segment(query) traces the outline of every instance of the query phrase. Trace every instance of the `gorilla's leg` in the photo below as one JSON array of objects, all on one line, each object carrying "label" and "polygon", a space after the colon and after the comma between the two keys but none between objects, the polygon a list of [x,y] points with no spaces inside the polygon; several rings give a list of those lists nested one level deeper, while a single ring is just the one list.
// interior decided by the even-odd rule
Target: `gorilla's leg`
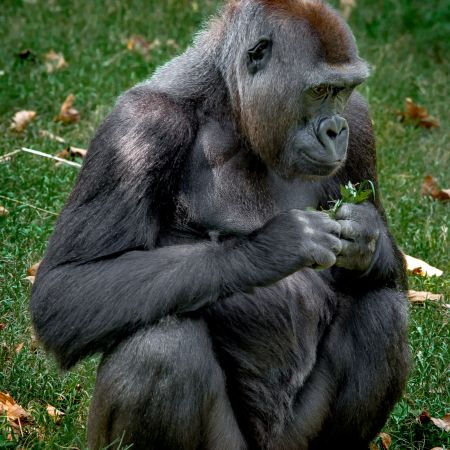
[{"label": "gorilla's leg", "polygon": [[197,450],[201,449],[216,450],[244,449],[245,445],[227,397],[223,373],[214,356],[208,332],[202,320],[167,318],[156,326],[136,333],[105,358],[100,366],[89,418],[89,444],[91,449],[98,449],[112,442],[120,442],[124,445],[133,443],[133,449],[160,450]]},{"label": "gorilla's leg", "polygon": [[287,428],[285,433],[273,448],[285,450],[298,449],[320,450],[342,446],[350,450],[367,450],[370,441],[382,427],[393,407],[400,397],[406,382],[409,366],[409,349],[407,343],[407,321],[406,316],[407,304],[403,295],[399,292],[387,289],[379,289],[356,298],[342,296],[339,300],[339,311],[327,335],[318,350],[318,359],[309,379],[298,394],[294,421]]}]

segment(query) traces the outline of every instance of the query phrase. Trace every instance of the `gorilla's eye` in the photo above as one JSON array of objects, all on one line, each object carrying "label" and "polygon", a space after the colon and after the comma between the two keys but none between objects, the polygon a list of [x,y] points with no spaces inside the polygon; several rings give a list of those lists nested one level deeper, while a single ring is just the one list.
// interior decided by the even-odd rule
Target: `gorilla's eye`
[{"label": "gorilla's eye", "polygon": [[311,91],[314,96],[321,97],[325,96],[329,91],[329,86],[325,85],[320,85],[312,88]]},{"label": "gorilla's eye", "polygon": [[248,50],[248,54],[251,61],[259,61],[263,59],[265,52],[269,47],[271,43],[269,39],[261,39],[254,47]]}]

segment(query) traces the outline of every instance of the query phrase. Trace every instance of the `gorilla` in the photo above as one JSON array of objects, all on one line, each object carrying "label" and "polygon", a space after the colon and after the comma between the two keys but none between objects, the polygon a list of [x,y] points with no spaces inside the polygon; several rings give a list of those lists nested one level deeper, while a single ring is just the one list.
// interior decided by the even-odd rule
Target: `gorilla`
[{"label": "gorilla", "polygon": [[[33,288],[31,303],[33,323],[42,343],[66,370],[88,355],[102,353],[89,417],[88,436],[90,449],[133,444],[132,449],[235,450],[313,450],[334,448],[365,449],[385,422],[405,385],[409,364],[404,261],[388,229],[378,193],[374,139],[366,103],[353,89],[368,77],[368,66],[358,55],[354,37],[345,22],[328,5],[316,0],[232,0],[212,19],[187,51],[160,68],[150,79],[124,93],[91,142],[83,168],[59,218]],[[340,185],[372,180],[377,196],[362,204],[344,204],[333,218],[324,211],[340,194]]]}]

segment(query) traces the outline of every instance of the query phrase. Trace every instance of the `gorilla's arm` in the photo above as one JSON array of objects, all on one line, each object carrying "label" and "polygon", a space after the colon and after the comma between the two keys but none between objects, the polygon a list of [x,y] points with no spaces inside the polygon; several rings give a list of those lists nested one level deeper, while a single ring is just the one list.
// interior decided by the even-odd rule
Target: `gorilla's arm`
[{"label": "gorilla's arm", "polygon": [[[144,85],[129,91],[102,125],[91,143],[86,160],[75,187],[58,221],[33,289],[31,307],[35,328],[44,346],[55,354],[63,367],[68,368],[83,356],[107,349],[140,327],[156,322],[166,315],[190,312],[229,294],[270,284],[306,265],[332,266],[339,247],[337,224],[322,213],[294,211],[280,215],[250,236],[221,243],[205,242],[156,248],[157,237],[165,215],[171,210],[179,172],[195,137],[196,125],[191,119],[195,113],[175,104],[163,95],[152,93]],[[311,229],[317,230],[312,239],[302,243],[297,238]]]}]

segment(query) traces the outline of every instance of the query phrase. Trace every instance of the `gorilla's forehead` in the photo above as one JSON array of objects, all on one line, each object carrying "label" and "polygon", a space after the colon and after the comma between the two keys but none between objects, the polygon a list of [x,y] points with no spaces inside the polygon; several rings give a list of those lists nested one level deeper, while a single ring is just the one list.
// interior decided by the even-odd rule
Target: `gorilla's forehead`
[{"label": "gorilla's forehead", "polygon": [[[259,17],[257,10],[261,12],[261,20],[254,23],[264,23],[266,18],[271,19],[284,28],[298,34],[302,41],[306,40],[310,42],[311,38],[316,38],[319,42],[325,60],[330,64],[345,64],[353,60],[357,55],[356,44],[352,32],[344,20],[330,6],[319,0],[242,0],[232,2],[235,11],[240,9],[245,14],[246,10],[250,16],[254,14]],[[303,39],[301,30],[306,26],[309,32],[307,39]]]}]

